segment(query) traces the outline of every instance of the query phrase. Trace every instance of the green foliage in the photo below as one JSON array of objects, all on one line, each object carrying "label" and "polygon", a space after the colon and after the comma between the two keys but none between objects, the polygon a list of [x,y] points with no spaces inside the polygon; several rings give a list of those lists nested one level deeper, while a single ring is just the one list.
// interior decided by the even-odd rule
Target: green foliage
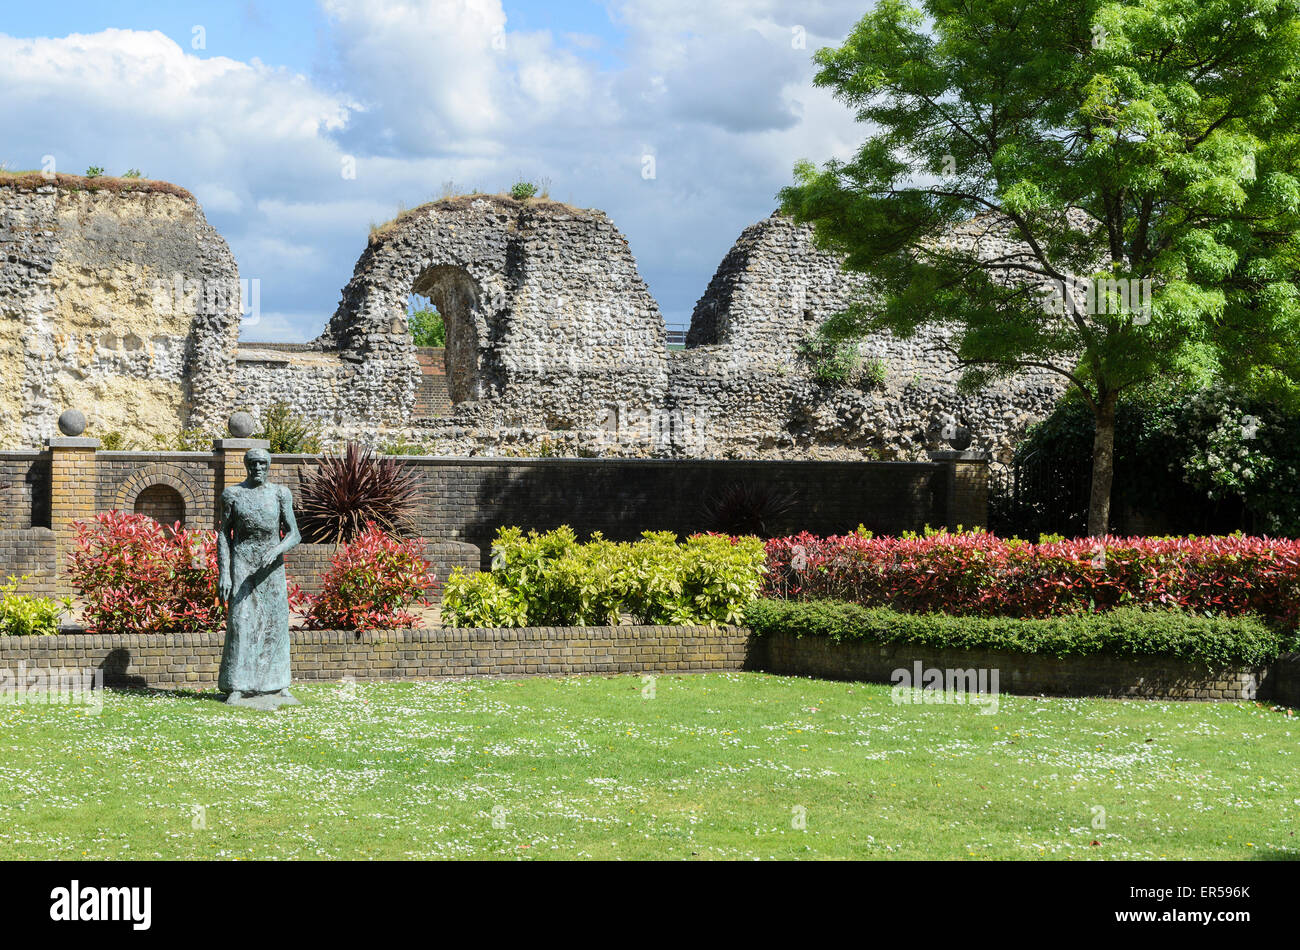
[{"label": "green foliage", "polygon": [[797,349],[798,354],[809,363],[814,376],[818,381],[828,385],[841,385],[850,381],[861,362],[855,342],[832,338],[819,331],[808,336],[799,342]]},{"label": "green foliage", "polygon": [[532,198],[537,194],[538,190],[537,186],[533,183],[524,181],[520,181],[511,186],[510,193],[511,197],[517,200],[522,201]]},{"label": "green foliage", "polygon": [[320,424],[295,413],[286,402],[274,402],[263,411],[262,430],[253,436],[270,442],[269,450],[273,453],[296,453],[315,454],[321,451],[322,433]]},{"label": "green foliage", "polygon": [[154,433],[152,440],[156,450],[163,451],[193,452],[210,451],[213,443],[219,436],[199,428],[187,428],[171,434]]},{"label": "green foliage", "polygon": [[521,594],[508,588],[494,574],[483,572],[467,574],[457,567],[444,585],[442,620],[447,625],[479,628],[524,627],[527,620],[527,607]]},{"label": "green foliage", "polygon": [[129,179],[139,179],[143,177],[141,171],[136,168],[130,168],[121,177]]},{"label": "green foliage", "polygon": [[860,377],[860,385],[864,388],[880,388],[886,383],[887,369],[885,362],[877,357],[865,362],[862,366]]},{"label": "green foliage", "polygon": [[1204,663],[1215,668],[1268,663],[1295,642],[1252,616],[1209,618],[1185,612],[1119,608],[1103,612],[1043,618],[983,617],[901,613],[887,608],[866,608],[842,601],[789,601],[762,599],[753,604],[746,613],[747,626],[757,635],[780,633],[828,637],[837,641],[861,641],[922,647],[1006,651],[1059,657],[1101,655],[1129,657],[1159,656]]},{"label": "green foliage", "polygon": [[84,177],[93,179],[104,175],[104,169],[99,166],[89,166],[87,169]]},{"label": "green foliage", "polygon": [[[1119,400],[1116,417],[1115,501],[1153,518],[1172,533],[1223,533],[1239,529],[1276,536],[1300,537],[1300,494],[1293,489],[1300,476],[1300,420],[1285,403],[1262,397],[1252,397],[1222,385],[1198,388],[1159,383],[1132,392]],[[1017,445],[1016,456],[1034,469],[1034,476],[1022,479],[1018,509],[1006,497],[994,500],[1003,529],[1031,535],[1043,529],[1079,533],[1087,505],[1069,486],[1086,467],[1092,448],[1092,412],[1079,399],[1065,399]]]},{"label": "green foliage", "polygon": [[127,446],[127,442],[126,438],[122,432],[115,430],[104,434],[101,438],[101,448],[106,451],[113,451],[124,450]]},{"label": "green foliage", "polygon": [[571,528],[564,526],[543,534],[502,527],[493,545],[493,570],[489,573],[466,575],[458,571],[446,582],[441,609],[444,624],[463,626],[523,626],[616,625],[624,612],[644,624],[710,624],[742,622],[746,606],[757,596],[766,553],[758,538],[732,538],[716,535],[694,535],[681,544],[672,532],[644,532],[642,540],[628,544],[609,541],[596,532],[586,544],[579,544]]},{"label": "green foliage", "polygon": [[[846,254],[846,268],[871,276],[870,287],[823,327],[831,340],[887,331],[908,339],[924,325],[950,330],[950,346],[966,368],[963,385],[970,390],[1029,366],[1057,371],[1084,395],[1105,445],[1115,396],[1156,376],[1203,381],[1218,372],[1250,389],[1293,393],[1300,376],[1300,293],[1296,285],[1300,224],[1300,2],[1137,0],[1130,1],[990,0],[975,4],[881,0],[839,48],[818,51],[816,84],[830,89],[872,131],[850,160],[796,166],[796,183],[781,192],[783,210],[814,226],[820,246]],[[1049,308],[1047,297],[1064,281],[1082,277],[1150,284],[1149,309],[1103,293],[1107,307]],[[1028,250],[1026,260],[1014,264],[943,239],[956,225],[981,215],[997,217]],[[1094,477],[1108,491],[1110,473],[1102,451]]]},{"label": "green foliage", "polygon": [[18,594],[17,589],[20,583],[29,578],[24,575],[20,577],[10,576],[6,582],[0,585],[0,636],[50,635],[58,633],[62,616],[71,610],[72,602],[68,598],[57,600],[52,598]]},{"label": "green foliage", "polygon": [[444,347],[446,343],[446,333],[444,320],[437,310],[431,307],[423,307],[411,311],[408,315],[408,326],[414,345],[422,347]]}]

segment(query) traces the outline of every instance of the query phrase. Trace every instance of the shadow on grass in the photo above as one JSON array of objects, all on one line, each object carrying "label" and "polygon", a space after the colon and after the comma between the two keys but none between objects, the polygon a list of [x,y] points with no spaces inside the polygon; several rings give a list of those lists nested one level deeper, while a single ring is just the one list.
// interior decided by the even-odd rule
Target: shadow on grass
[{"label": "shadow on grass", "polygon": [[163,698],[207,700],[224,704],[226,694],[213,690],[185,689],[164,689],[140,686],[115,684],[111,685],[106,684],[104,688],[106,692],[128,696],[155,697]]},{"label": "shadow on grass", "polygon": [[1300,851],[1285,851],[1274,849],[1258,849],[1258,853],[1251,860],[1264,861],[1300,861]]}]

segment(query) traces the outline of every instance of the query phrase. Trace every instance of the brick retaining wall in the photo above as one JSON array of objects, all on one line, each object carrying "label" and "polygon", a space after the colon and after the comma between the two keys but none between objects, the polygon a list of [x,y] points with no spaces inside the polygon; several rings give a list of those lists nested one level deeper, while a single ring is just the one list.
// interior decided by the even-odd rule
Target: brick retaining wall
[{"label": "brick retaining wall", "polygon": [[[1248,701],[1266,697],[1274,688],[1272,667],[1212,671],[1203,665],[1164,657],[1133,659],[1097,655],[1062,658],[1000,651],[926,648],[919,646],[862,642],[838,642],[822,636],[796,637],[790,634],[771,634],[753,638],[752,661],[759,669],[778,674],[892,683],[895,669],[913,670],[917,660],[924,669],[998,670],[1000,691],[1008,693],[1188,700]],[[1300,698],[1300,682],[1292,676],[1293,699]]]},{"label": "brick retaining wall", "polygon": [[[1129,659],[1101,656],[1058,658],[994,651],[929,649],[778,635],[755,637],[735,627],[625,626],[560,628],[399,630],[358,633],[347,631],[293,631],[292,639],[294,681],[337,681],[346,676],[377,681],[458,676],[535,675],[756,670],[778,674],[891,683],[894,669],[912,669],[918,660],[924,669],[997,670],[1002,693],[1214,701],[1269,700],[1300,707],[1300,654],[1287,655],[1269,667],[1213,672],[1201,665],[1165,658]],[[107,636],[86,634],[0,638],[0,669],[103,669],[108,686],[144,688],[216,687],[223,633],[204,634]]]},{"label": "brick retaining wall", "polygon": [[[359,679],[410,679],[478,675],[579,674],[741,670],[745,662],[748,632],[738,628],[621,626],[560,628],[395,630],[361,633],[349,631],[293,631],[292,664],[294,681],[337,681],[347,675]],[[16,669],[21,662],[29,669],[103,669],[105,686],[144,688],[216,687],[224,633],[110,636],[85,634],[0,638],[0,668]]]}]

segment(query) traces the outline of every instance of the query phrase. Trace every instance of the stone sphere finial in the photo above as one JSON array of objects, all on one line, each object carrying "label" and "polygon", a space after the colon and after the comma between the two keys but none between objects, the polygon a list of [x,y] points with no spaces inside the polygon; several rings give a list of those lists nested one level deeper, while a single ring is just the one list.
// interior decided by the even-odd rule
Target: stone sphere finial
[{"label": "stone sphere finial", "polygon": [[245,439],[251,437],[256,427],[256,422],[249,413],[242,411],[237,411],[230,416],[228,422],[228,429],[232,437],[239,439]]},{"label": "stone sphere finial", "polygon": [[86,417],[82,411],[74,408],[70,408],[64,411],[60,416],[57,423],[59,431],[66,437],[79,437],[85,430],[87,425]]}]

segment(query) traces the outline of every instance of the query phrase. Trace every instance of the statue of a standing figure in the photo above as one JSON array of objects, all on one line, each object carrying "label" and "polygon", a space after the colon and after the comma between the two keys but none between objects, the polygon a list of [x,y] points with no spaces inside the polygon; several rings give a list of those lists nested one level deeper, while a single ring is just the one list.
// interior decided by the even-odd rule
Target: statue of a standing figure
[{"label": "statue of a standing figure", "polygon": [[291,680],[288,594],[283,555],[302,541],[292,509],[292,497],[288,488],[269,483],[270,454],[264,449],[252,449],[244,455],[247,479],[222,491],[221,518],[217,541],[219,598],[227,605],[227,630],[219,676],[219,688],[228,694],[226,703],[269,709],[299,703],[288,690]]}]

